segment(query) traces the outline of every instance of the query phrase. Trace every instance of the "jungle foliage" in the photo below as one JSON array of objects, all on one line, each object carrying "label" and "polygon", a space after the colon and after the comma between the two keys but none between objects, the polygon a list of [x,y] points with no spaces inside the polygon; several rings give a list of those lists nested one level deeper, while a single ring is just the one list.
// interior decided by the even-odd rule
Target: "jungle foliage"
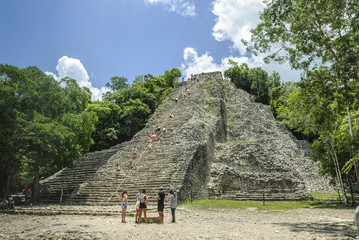
[{"label": "jungle foliage", "polygon": [[129,85],[126,78],[114,76],[106,86],[112,90],[103,96],[105,100],[92,102],[89,88],[80,87],[74,79],[66,78],[58,81],[44,73],[36,67],[29,67],[22,69],[9,65],[0,64],[0,158],[0,195],[6,196],[11,192],[17,192],[30,185],[33,189],[33,201],[37,200],[40,180],[49,176],[65,167],[73,167],[79,157],[91,150],[101,150],[112,146],[129,139],[146,124],[147,120],[161,102],[172,90],[176,80],[182,75],[178,69],[173,69],[160,76],[147,75],[139,77],[135,83]]},{"label": "jungle foliage", "polygon": [[266,7],[260,15],[260,22],[252,32],[252,38],[250,42],[243,41],[254,55],[265,55],[265,62],[276,61],[281,63],[288,60],[293,69],[303,70],[302,80],[298,83],[290,84],[290,91],[277,99],[275,105],[275,111],[280,119],[289,127],[302,134],[314,136],[312,143],[313,151],[313,158],[321,164],[323,174],[330,175],[342,193],[346,205],[346,190],[353,191],[353,183],[358,187],[359,180],[358,155],[358,133],[357,125],[358,110],[359,50],[359,2],[351,0],[295,0],[291,1],[281,0],[265,0]]}]

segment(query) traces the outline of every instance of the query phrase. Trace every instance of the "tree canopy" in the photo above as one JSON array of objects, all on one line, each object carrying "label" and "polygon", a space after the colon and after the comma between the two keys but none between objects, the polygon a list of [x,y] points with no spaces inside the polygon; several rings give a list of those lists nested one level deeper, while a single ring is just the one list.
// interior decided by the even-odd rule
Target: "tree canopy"
[{"label": "tree canopy", "polygon": [[[306,134],[313,134],[318,135],[312,145],[315,159],[320,159],[323,169],[327,173],[335,173],[343,194],[345,196],[341,175],[344,164],[349,171],[350,167],[354,163],[357,179],[359,183],[359,170],[356,155],[356,133],[353,127],[351,115],[356,116],[357,106],[356,97],[359,74],[358,66],[359,60],[358,32],[359,2],[355,0],[315,0],[311,1],[301,0],[288,1],[284,0],[271,1],[267,0],[265,9],[260,15],[260,23],[252,32],[251,42],[243,41],[254,54],[265,54],[265,62],[276,61],[280,62],[289,61],[292,68],[305,70],[301,81],[297,86],[278,107],[278,116],[287,124],[293,128]],[[348,134],[343,134],[346,128]],[[330,159],[331,164],[325,160]],[[346,136],[346,141],[342,138]]]}]

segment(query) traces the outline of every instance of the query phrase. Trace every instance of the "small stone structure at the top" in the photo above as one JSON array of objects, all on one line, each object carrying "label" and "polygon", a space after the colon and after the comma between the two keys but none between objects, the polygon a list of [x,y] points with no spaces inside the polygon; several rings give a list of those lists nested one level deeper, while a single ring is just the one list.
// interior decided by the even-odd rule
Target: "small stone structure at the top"
[{"label": "small stone structure at the top", "polygon": [[[311,198],[310,192],[326,192],[331,190],[328,182],[319,175],[317,166],[310,160],[310,147],[307,142],[297,140],[280,122],[276,121],[268,107],[262,104],[255,103],[250,95],[222,78],[221,72],[194,74],[191,82],[180,82],[154,113],[148,124],[129,141],[102,152],[90,153],[79,159],[74,169],[66,169],[42,181],[42,200],[58,202],[60,199],[70,204],[118,204],[121,191],[128,190],[130,202],[135,200],[135,195],[140,188],[145,188],[150,196],[155,194],[159,186],[163,186],[167,192],[170,188],[176,191],[180,201],[206,198],[248,200],[284,200],[298,200]],[[167,128],[166,134],[160,131],[152,145],[152,150],[148,149],[148,139],[156,127]],[[135,145],[137,149],[134,169],[128,169],[129,161],[132,157],[132,149]],[[117,163],[121,168],[120,174],[115,174]],[[169,117],[172,112],[175,118]],[[174,100],[182,96],[177,102]]]}]

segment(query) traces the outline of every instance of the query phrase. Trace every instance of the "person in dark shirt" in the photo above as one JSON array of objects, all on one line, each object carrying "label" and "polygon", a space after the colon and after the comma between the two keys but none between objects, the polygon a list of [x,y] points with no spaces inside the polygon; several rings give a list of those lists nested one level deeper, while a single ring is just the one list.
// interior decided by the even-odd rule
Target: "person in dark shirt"
[{"label": "person in dark shirt", "polygon": [[158,223],[163,224],[164,216],[163,212],[164,208],[164,202],[165,194],[163,190],[163,186],[159,187],[159,193],[155,196],[157,197],[155,197],[158,202],[157,207],[159,215],[160,221],[160,222]]}]

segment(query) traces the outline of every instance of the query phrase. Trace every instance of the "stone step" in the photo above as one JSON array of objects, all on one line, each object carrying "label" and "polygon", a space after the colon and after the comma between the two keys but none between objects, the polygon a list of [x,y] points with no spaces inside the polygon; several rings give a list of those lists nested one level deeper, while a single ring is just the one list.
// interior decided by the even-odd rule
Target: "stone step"
[{"label": "stone step", "polygon": [[[24,206],[24,207],[17,206],[14,210],[5,210],[2,212],[9,214],[17,214],[40,215],[80,215],[103,216],[121,216],[121,211],[122,211],[121,207],[118,203],[117,205],[101,206],[97,206],[93,205],[89,206],[83,205],[38,205],[31,207]],[[157,221],[156,219],[158,218],[157,207],[153,205],[149,205],[147,211],[147,217],[148,221],[152,219],[153,220]],[[125,215],[128,217],[135,217],[136,210],[134,206],[129,205]]]}]

